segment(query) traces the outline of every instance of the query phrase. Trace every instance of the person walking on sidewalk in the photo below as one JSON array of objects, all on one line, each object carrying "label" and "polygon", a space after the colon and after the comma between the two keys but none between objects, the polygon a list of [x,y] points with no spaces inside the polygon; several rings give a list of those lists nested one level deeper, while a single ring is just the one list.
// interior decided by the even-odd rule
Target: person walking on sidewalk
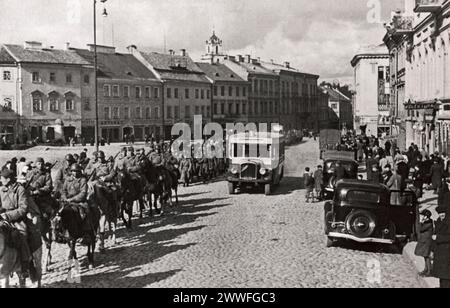
[{"label": "person walking on sidewalk", "polygon": [[313,192],[314,188],[314,180],[312,172],[311,172],[309,167],[307,167],[306,169],[305,167],[304,180],[304,184],[306,191],[306,196],[305,194],[306,202],[309,203],[311,199],[313,202],[314,200]]},{"label": "person walking on sidewalk", "polygon": [[431,257],[431,251],[433,242],[434,226],[432,218],[431,220],[432,214],[429,210],[425,210],[420,213],[420,226],[418,236],[418,242],[415,251],[415,255],[424,258],[425,262],[425,268],[423,272],[419,273],[420,276],[425,277],[430,277],[432,268]]},{"label": "person walking on sidewalk", "polygon": [[439,214],[439,218],[435,224],[435,229],[436,237],[434,251],[434,261],[433,268],[432,272],[434,277],[438,278],[440,281],[440,288],[450,288],[450,217],[448,207],[437,206],[436,210]]}]

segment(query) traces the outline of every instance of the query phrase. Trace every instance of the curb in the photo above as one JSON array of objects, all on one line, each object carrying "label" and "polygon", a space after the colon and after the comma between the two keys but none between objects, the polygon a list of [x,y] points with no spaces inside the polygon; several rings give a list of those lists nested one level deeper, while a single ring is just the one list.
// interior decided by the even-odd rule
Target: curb
[{"label": "curb", "polygon": [[[415,248],[417,244],[418,243],[412,242],[406,245],[403,250],[403,257],[413,265],[418,274],[419,272],[423,271],[425,265],[423,257],[419,257],[414,254]],[[439,279],[431,277],[432,278],[426,278],[420,277],[417,273],[417,278],[420,282],[425,288],[439,288]]]}]

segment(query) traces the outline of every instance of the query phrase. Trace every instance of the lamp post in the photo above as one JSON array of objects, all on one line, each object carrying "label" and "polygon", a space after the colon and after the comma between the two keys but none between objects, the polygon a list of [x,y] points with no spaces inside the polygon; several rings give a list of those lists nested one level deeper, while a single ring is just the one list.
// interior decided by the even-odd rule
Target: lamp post
[{"label": "lamp post", "polygon": [[[94,71],[95,93],[95,131],[94,129],[95,135],[95,142],[96,152],[100,151],[99,150],[99,121],[98,100],[98,87],[97,70],[98,66],[97,55],[97,32],[96,34],[97,28],[97,24],[96,12],[97,0],[93,0],[93,16],[94,38]],[[107,16],[106,8],[105,10],[104,8],[103,16]],[[107,0],[99,0],[103,3],[107,2]]]}]

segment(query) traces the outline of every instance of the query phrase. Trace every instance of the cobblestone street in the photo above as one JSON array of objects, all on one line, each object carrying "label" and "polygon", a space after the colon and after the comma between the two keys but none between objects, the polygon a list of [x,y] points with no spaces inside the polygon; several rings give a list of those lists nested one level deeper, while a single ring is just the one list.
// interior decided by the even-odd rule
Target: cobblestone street
[{"label": "cobblestone street", "polygon": [[[306,165],[313,167],[318,164],[318,144],[312,140],[288,149],[287,175],[273,196],[266,197],[260,192],[247,192],[229,197],[225,181],[182,189],[180,193],[180,205],[170,210],[163,218],[143,219],[139,227],[137,218],[134,232],[119,231],[119,244],[113,248],[109,248],[104,255],[96,254],[97,267],[91,271],[87,271],[84,257],[81,260],[81,284],[68,282],[68,265],[64,261],[69,253],[65,246],[56,245],[53,265],[43,281],[45,287],[238,287],[421,287],[412,266],[399,254],[381,253],[375,248],[364,246],[350,246],[326,249],[323,231],[323,214],[322,203],[305,204],[301,181],[302,171]],[[369,266],[380,262],[380,284],[372,279]],[[79,246],[78,253],[84,256],[86,250]]]}]

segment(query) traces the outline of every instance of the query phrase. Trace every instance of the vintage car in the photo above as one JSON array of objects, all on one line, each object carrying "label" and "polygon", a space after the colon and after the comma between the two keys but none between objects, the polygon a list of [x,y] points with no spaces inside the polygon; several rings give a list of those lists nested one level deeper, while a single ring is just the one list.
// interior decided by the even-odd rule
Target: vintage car
[{"label": "vintage car", "polygon": [[323,182],[325,186],[324,197],[325,195],[325,200],[329,200],[333,198],[336,182],[335,169],[337,161],[345,168],[345,174],[344,179],[358,179],[358,171],[359,165],[354,159],[354,152],[336,151],[325,151],[323,155],[324,164],[323,171]]},{"label": "vintage car", "polygon": [[414,191],[407,189],[403,191],[390,191],[385,185],[372,183],[367,181],[351,180],[342,180],[337,183],[334,200],[326,202],[324,206],[325,230],[327,237],[327,247],[331,247],[339,240],[348,240],[363,243],[373,242],[384,244],[396,244],[404,240],[410,240],[414,238],[416,221],[418,214],[418,202]]},{"label": "vintage car", "polygon": [[284,137],[278,133],[241,133],[230,136],[228,140],[227,155],[230,163],[227,176],[229,194],[234,194],[237,188],[253,187],[264,186],[266,196],[270,194],[274,186],[279,184],[283,177],[284,173],[285,148]]}]

